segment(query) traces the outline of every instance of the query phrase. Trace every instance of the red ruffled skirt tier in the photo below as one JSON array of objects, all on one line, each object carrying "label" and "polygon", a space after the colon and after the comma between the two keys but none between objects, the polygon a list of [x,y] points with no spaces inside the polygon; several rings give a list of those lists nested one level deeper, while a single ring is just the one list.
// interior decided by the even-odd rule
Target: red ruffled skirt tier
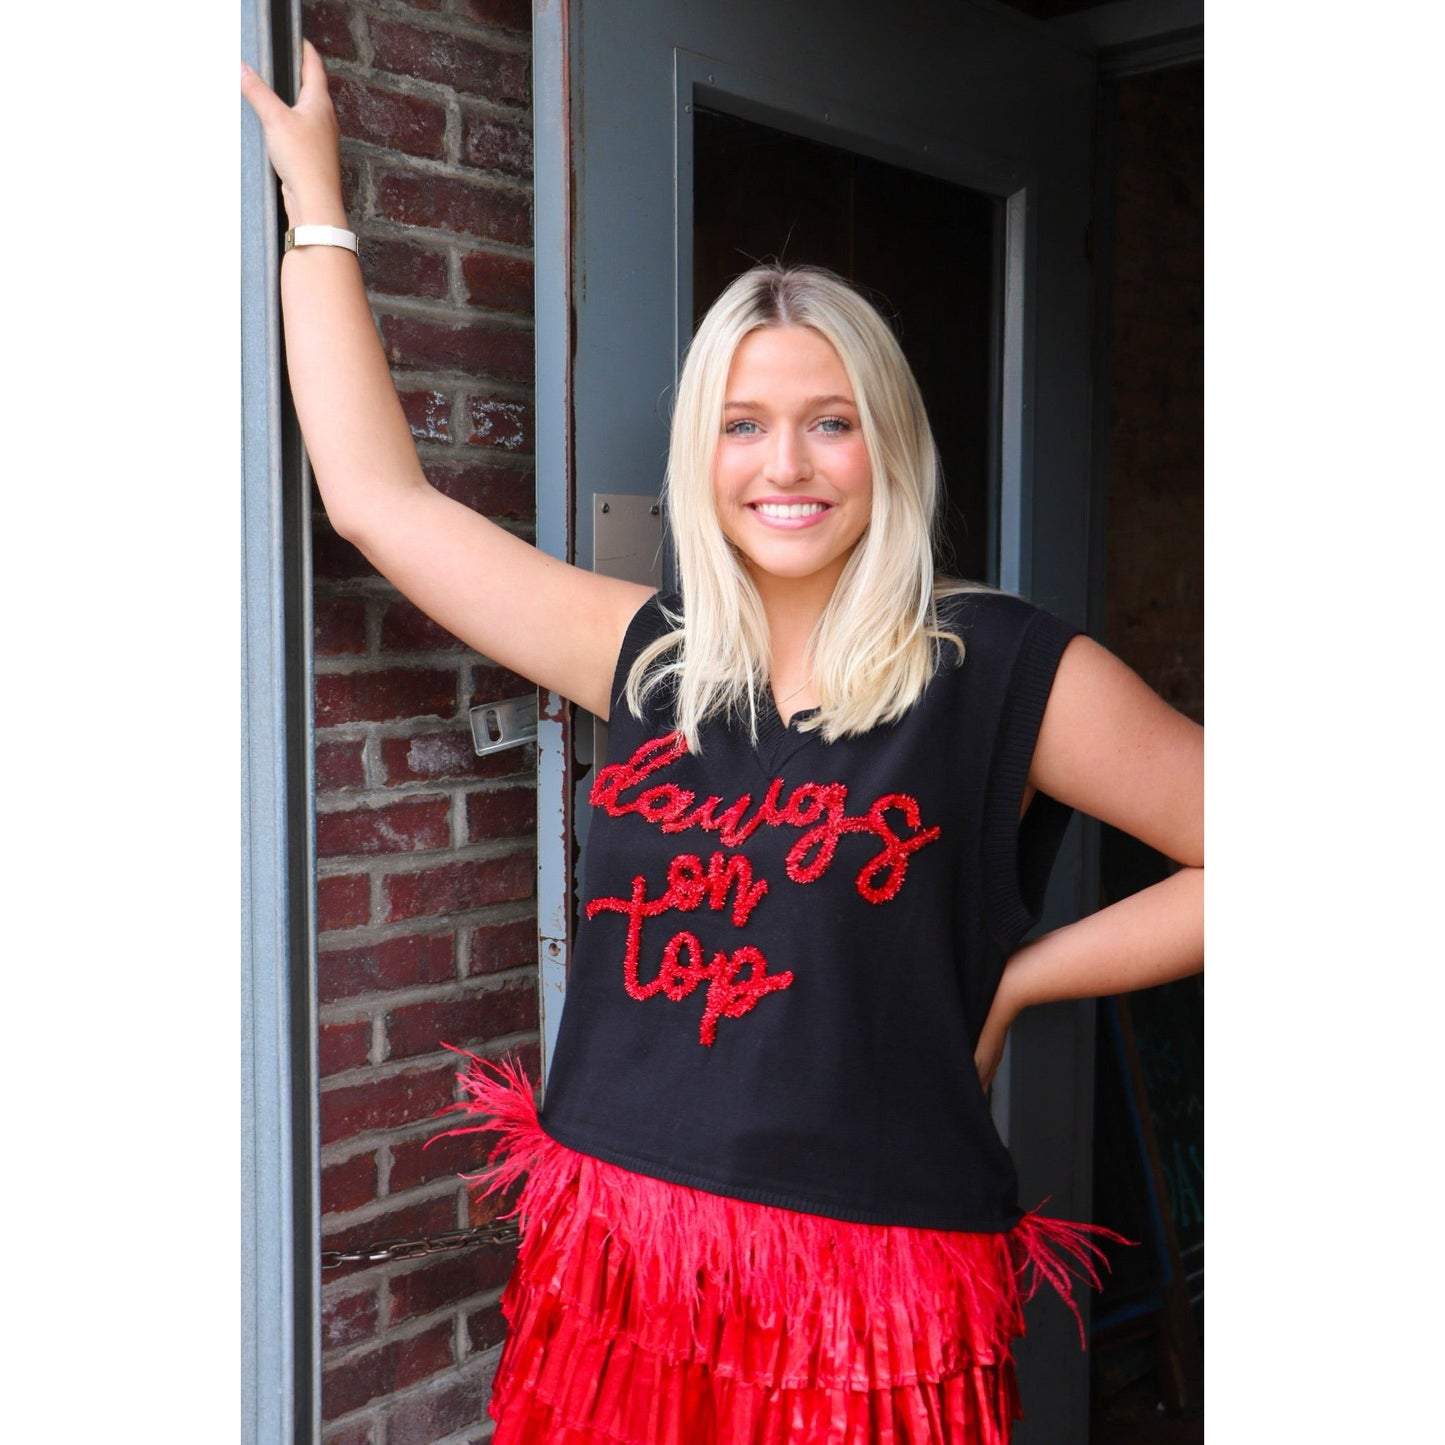
[{"label": "red ruffled skirt tier", "polygon": [[1117,1239],[1110,1231],[1028,1215],[1007,1233],[981,1234],[856,1224],[717,1196],[638,1174],[563,1147],[541,1129],[530,1084],[519,1069],[475,1060],[464,1080],[476,1129],[496,1137],[490,1170],[476,1181],[489,1196],[523,1184],[515,1209],[523,1234],[517,1265],[502,1302],[509,1332],[493,1390],[494,1445],[945,1445],[1006,1445],[1019,1409],[1010,1345],[1024,1330],[1022,1304],[1044,1278],[1068,1301],[1074,1273],[1097,1285],[1098,1236]]}]

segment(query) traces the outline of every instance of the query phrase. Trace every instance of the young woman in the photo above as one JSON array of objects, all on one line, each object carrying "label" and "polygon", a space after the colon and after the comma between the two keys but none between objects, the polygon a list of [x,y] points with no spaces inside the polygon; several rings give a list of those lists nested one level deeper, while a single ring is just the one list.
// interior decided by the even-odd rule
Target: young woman
[{"label": "young woman", "polygon": [[[321,243],[291,250],[281,270],[290,374],[306,442],[331,523],[421,608],[479,651],[610,721],[609,759],[596,775],[578,946],[543,1116],[516,1071],[477,1064],[467,1080],[473,1107],[501,1139],[487,1187],[522,1185],[523,1248],[505,1302],[510,1332],[493,1397],[497,1444],[1000,1443],[1018,1412],[1009,1347],[1022,1328],[1020,1274],[1030,1266],[1068,1293],[1068,1265],[1090,1267],[1088,1229],[1024,1212],[985,1097],[1012,1020],[1030,1004],[1134,989],[1195,972],[1202,964],[1202,735],[1101,647],[1018,598],[934,579],[931,544],[938,488],[934,447],[915,382],[889,329],[863,299],[827,272],[758,268],[731,284],[697,331],[678,388],[665,493],[682,588],[667,596],[560,564],[438,493],[425,482],[373,328],[355,255]],[[1073,808],[1125,829],[1182,865],[1166,882],[1026,944],[1061,832]],[[242,89],[261,119],[292,224],[344,227],[336,127],[318,54],[307,45],[299,103],[290,109],[248,71]]]}]

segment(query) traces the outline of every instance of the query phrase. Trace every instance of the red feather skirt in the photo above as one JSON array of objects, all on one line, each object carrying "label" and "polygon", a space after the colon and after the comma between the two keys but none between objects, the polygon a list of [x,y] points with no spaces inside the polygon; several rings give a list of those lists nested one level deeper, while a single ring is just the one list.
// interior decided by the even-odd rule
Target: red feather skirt
[{"label": "red feather skirt", "polygon": [[469,1127],[496,1138],[489,1171],[473,1180],[487,1196],[522,1187],[514,1208],[523,1232],[517,1265],[502,1301],[509,1331],[492,1394],[493,1445],[1004,1445],[1020,1412],[1010,1345],[1024,1330],[1022,1304],[1045,1279],[1069,1302],[1075,1273],[1097,1286],[1102,1253],[1092,1236],[1119,1239],[1111,1231],[1029,1215],[1007,1233],[966,1233],[852,1223],[721,1197],[634,1173],[560,1146],[539,1125],[531,1085],[518,1068],[475,1061],[463,1080],[469,1099],[457,1108],[486,1121]]}]

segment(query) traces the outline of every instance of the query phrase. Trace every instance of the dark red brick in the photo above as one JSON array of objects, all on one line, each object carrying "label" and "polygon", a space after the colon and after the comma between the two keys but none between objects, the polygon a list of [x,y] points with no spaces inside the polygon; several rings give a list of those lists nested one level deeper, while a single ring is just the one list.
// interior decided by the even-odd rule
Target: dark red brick
[{"label": "dark red brick", "polygon": [[469,1345],[472,1352],[478,1353],[495,1348],[503,1342],[506,1332],[506,1324],[499,1304],[495,1304],[467,1315],[466,1323]]},{"label": "dark red brick", "polygon": [[339,1427],[324,1428],[321,1439],[321,1445],[377,1445],[378,1437],[376,1433],[377,1425],[373,1421],[363,1420],[347,1423]]},{"label": "dark red brick", "polygon": [[535,861],[530,851],[495,859],[468,859],[407,873],[392,874],[383,881],[387,921],[399,921],[428,916],[443,916],[492,904],[532,897],[535,884]]},{"label": "dark red brick", "polygon": [[482,24],[531,34],[532,27],[531,0],[461,0],[459,12]]},{"label": "dark red brick", "polygon": [[529,744],[480,757],[474,752],[470,729],[416,732],[408,737],[383,739],[381,746],[383,771],[388,784],[421,781],[467,780],[535,774],[536,762],[535,745]]},{"label": "dark red brick", "polygon": [[369,26],[376,68],[404,76],[433,81],[465,93],[481,96],[496,105],[525,107],[530,101],[530,56],[527,51],[503,50],[481,40],[389,20],[373,14]]},{"label": "dark red brick", "polygon": [[534,343],[532,332],[494,326],[485,322],[444,323],[416,318],[391,316],[382,318],[382,331],[390,363],[403,371],[461,371],[470,377],[487,376],[502,380],[530,381],[533,373]]},{"label": "dark red brick", "polygon": [[387,804],[318,813],[315,820],[317,853],[319,857],[404,853],[445,848],[451,844],[450,799],[443,798],[411,798]]},{"label": "dark red brick", "polygon": [[469,1049],[496,1037],[537,1028],[536,986],[531,978],[503,988],[474,992],[460,998],[427,1001],[401,1006],[389,1012],[386,1018],[389,1058],[396,1059],[420,1056],[436,1052],[442,1043]]},{"label": "dark red brick", "polygon": [[462,257],[462,272],[469,304],[532,314],[535,298],[534,266],[531,259],[485,251],[470,251]]},{"label": "dark red brick", "polygon": [[452,1366],[451,1322],[444,1322],[409,1338],[389,1341],[376,1349],[342,1363],[324,1366],[322,1384],[322,1414],[325,1419],[334,1419],[360,1408],[373,1399],[391,1394]]},{"label": "dark red brick", "polygon": [[320,1173],[321,1213],[327,1215],[349,1212],[372,1202],[377,1196],[377,1161],[374,1151],[364,1151],[338,1163],[323,1166]]},{"label": "dark red brick", "polygon": [[450,717],[456,713],[456,675],[455,670],[395,667],[387,669],[318,674],[315,679],[316,726],[323,727],[352,722],[399,720],[423,716]]},{"label": "dark red brick", "polygon": [[446,392],[432,390],[399,390],[398,396],[414,440],[447,443],[451,438],[451,424],[450,420],[451,398]]},{"label": "dark red brick", "polygon": [[380,632],[380,647],[383,652],[390,653],[454,652],[467,650],[465,644],[408,601],[402,600],[388,605],[382,617]]},{"label": "dark red brick", "polygon": [[[523,1185],[521,1180],[505,1188],[483,1194],[474,1189],[469,1190],[465,1196],[467,1207],[467,1222],[469,1228],[478,1228],[514,1216]],[[508,1053],[519,1057],[519,1050],[510,1049]],[[480,1135],[478,1139],[484,1141],[491,1136]]]},{"label": "dark red brick", "polygon": [[429,1262],[402,1275],[393,1276],[390,1282],[391,1318],[395,1323],[415,1318],[505,1284],[515,1263],[515,1247],[479,1246]]},{"label": "dark red brick", "polygon": [[467,800],[468,841],[475,842],[490,838],[529,835],[536,831],[536,789],[530,785],[472,793]]},{"label": "dark red brick", "polygon": [[330,1076],[350,1069],[363,1067],[369,1062],[370,1024],[366,1020],[322,1025],[318,1032],[318,1070],[321,1076]]},{"label": "dark red brick", "polygon": [[325,57],[353,61],[357,56],[356,43],[348,27],[349,7],[327,0],[303,0],[303,33]]},{"label": "dark red brick", "polygon": [[[477,1172],[483,1167],[495,1142],[495,1135],[489,1132],[469,1132],[450,1136],[438,1135],[397,1141],[391,1145],[391,1163],[389,1175],[389,1191],[393,1196],[438,1180]],[[466,1126],[467,1120],[458,1114],[447,1127]],[[456,1067],[460,1071],[466,1061],[460,1059]]]},{"label": "dark red brick", "polygon": [[376,573],[364,556],[354,545],[346,541],[327,524],[313,526],[312,549],[313,577],[318,582],[345,582],[377,577]]},{"label": "dark red brick", "polygon": [[[525,1040],[507,1046],[506,1054],[529,1080],[539,1080],[541,1076],[540,1042],[534,1040]],[[498,1210],[484,1215],[484,1204],[471,1211],[474,1222],[483,1222],[484,1218],[496,1217]]]},{"label": "dark red brick", "polygon": [[356,927],[366,924],[369,918],[370,894],[370,880],[365,875],[349,874],[318,879],[316,904],[318,932],[324,932]]},{"label": "dark red brick", "polygon": [[344,209],[350,217],[355,218],[361,216],[363,202],[362,193],[363,171],[358,157],[354,151],[348,154],[344,148],[341,160],[342,197]]},{"label": "dark red brick", "polygon": [[478,762],[469,728],[416,733],[409,737],[383,739],[382,744],[382,764],[387,783],[471,777]]},{"label": "dark red brick", "polygon": [[538,933],[535,918],[527,917],[496,925],[479,925],[471,931],[467,953],[467,972],[469,976],[487,975],[536,964],[538,955]]},{"label": "dark red brick", "polygon": [[[363,1248],[387,1240],[420,1238],[449,1232],[457,1227],[457,1195],[451,1191],[427,1199],[402,1203],[363,1220],[339,1225],[333,1220],[322,1219],[322,1245],[325,1249],[346,1251]],[[364,1263],[338,1267],[354,1274],[360,1270],[378,1267]],[[346,1277],[328,1275],[328,1279]]]},{"label": "dark red brick", "polygon": [[511,452],[531,453],[534,449],[534,418],[532,404],[517,399],[470,396],[467,400],[467,411],[470,428],[467,440],[468,444],[499,448]]},{"label": "dark red brick", "polygon": [[323,1289],[321,1320],[323,1350],[334,1350],[349,1346],[375,1335],[379,1316],[379,1302],[376,1286],[358,1292],[339,1294]]},{"label": "dark red brick", "polygon": [[470,682],[472,700],[470,707],[496,700],[534,694],[538,691],[533,683],[506,668],[493,665],[483,664],[472,668]]},{"label": "dark red brick", "polygon": [[319,953],[317,969],[319,998],[325,1003],[372,993],[380,993],[447,981],[455,977],[455,941],[451,933],[404,936],[359,948],[329,950]]},{"label": "dark red brick", "polygon": [[324,793],[359,787],[364,784],[364,741],[358,739],[348,741],[318,742],[315,751],[315,781],[318,792]]},{"label": "dark red brick", "polygon": [[374,215],[380,220],[530,248],[533,243],[532,205],[528,199],[484,180],[378,167],[375,183]]},{"label": "dark red brick", "polygon": [[444,253],[406,241],[392,238],[362,237],[360,244],[360,260],[368,290],[375,293],[439,299],[447,297],[449,290],[447,261]]},{"label": "dark red brick", "polygon": [[531,468],[514,468],[479,460],[458,466],[432,464],[425,468],[427,477],[438,490],[485,516],[501,519],[521,519],[531,522],[535,517],[535,479]]},{"label": "dark red brick", "polygon": [[313,611],[313,631],[316,654],[323,656],[331,656],[364,653],[366,645],[366,617],[364,601],[353,598],[316,601]]},{"label": "dark red brick", "polygon": [[457,1373],[423,1393],[419,1393],[394,1407],[388,1416],[387,1437],[388,1445],[429,1445],[471,1427],[475,1428],[485,1419],[493,1372],[481,1361],[467,1374]]},{"label": "dark red brick", "polygon": [[402,1127],[429,1118],[452,1102],[455,1071],[449,1066],[435,1066],[430,1068],[333,1088],[322,1087],[320,1094],[320,1142],[324,1145],[381,1129]]},{"label": "dark red brick", "polygon": [[433,159],[443,159],[445,151],[446,110],[439,101],[363,83],[351,77],[333,76],[330,80],[330,91],[343,135],[380,146],[388,150]]},{"label": "dark red brick", "polygon": [[461,158],[464,163],[481,169],[524,179],[531,178],[533,161],[532,134],[526,127],[477,112],[464,110]]}]

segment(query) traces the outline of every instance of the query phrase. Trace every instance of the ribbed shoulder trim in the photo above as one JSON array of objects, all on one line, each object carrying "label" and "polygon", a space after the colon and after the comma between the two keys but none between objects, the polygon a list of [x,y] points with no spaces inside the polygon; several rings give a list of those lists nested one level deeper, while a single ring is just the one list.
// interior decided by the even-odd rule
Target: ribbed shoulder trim
[{"label": "ribbed shoulder trim", "polygon": [[1070,812],[1042,794],[1036,796],[1022,825],[1019,815],[1041,723],[1061,656],[1079,628],[1018,599],[999,597],[1002,607],[979,607],[974,632],[989,611],[1001,611],[998,644],[1016,649],[1008,667],[1007,688],[996,735],[986,804],[982,853],[986,918],[996,939],[1011,948],[1037,920],[1039,881],[1024,878],[1025,858],[1020,844],[1025,828],[1045,827],[1053,834],[1053,847],[1044,850],[1044,877]]},{"label": "ribbed shoulder trim", "polygon": [[637,657],[647,645],[673,630],[664,609],[676,615],[680,614],[681,598],[675,593],[658,592],[649,597],[637,610],[627,627],[614,671],[612,690],[612,709],[614,713],[623,706],[629,671]]}]

